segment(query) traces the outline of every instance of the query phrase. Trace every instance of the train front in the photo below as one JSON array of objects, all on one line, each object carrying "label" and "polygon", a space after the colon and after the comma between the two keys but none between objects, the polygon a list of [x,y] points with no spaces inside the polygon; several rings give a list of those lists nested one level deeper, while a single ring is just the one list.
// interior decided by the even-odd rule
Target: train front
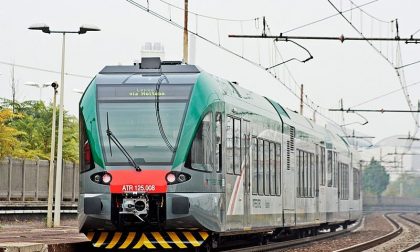
[{"label": "train front", "polygon": [[191,231],[167,232],[166,209],[167,205],[166,200],[167,185],[177,180],[189,180],[189,175],[171,172],[182,126],[193,87],[199,75],[199,71],[193,66],[170,64],[162,66],[160,61],[144,60],[141,65],[106,67],[96,76],[85,92],[80,102],[80,169],[79,230],[86,234],[96,247],[111,248],[185,248],[189,246],[200,246],[209,235],[205,232]]}]

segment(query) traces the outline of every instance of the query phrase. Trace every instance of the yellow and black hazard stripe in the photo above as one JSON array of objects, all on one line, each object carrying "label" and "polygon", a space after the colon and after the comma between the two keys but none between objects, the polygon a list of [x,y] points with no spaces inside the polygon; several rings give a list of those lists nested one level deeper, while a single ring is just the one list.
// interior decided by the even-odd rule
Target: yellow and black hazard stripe
[{"label": "yellow and black hazard stripe", "polygon": [[176,231],[154,232],[116,232],[94,231],[86,233],[87,238],[91,241],[94,247],[109,249],[139,249],[143,248],[150,249],[182,249],[199,247],[206,241],[209,236],[209,233],[205,231]]}]

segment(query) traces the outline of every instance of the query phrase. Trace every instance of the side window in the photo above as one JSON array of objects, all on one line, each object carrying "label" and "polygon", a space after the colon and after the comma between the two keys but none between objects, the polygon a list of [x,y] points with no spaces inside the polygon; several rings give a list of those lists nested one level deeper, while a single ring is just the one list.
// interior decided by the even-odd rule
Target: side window
[{"label": "side window", "polygon": [[241,120],[239,119],[234,119],[234,140],[233,144],[234,148],[233,153],[234,151],[234,161],[233,159],[234,167],[234,174],[240,174],[241,172]]},{"label": "side window", "polygon": [[227,169],[227,173],[233,174],[234,169],[233,168],[233,145],[234,147],[233,141],[234,143],[233,136],[233,131],[234,127],[233,122],[233,118],[227,116],[226,123],[226,159]]},{"label": "side window", "polygon": [[309,189],[308,187],[309,183],[309,173],[308,175],[309,167],[309,160],[308,153],[306,152],[304,152],[304,194],[306,198],[309,194]]},{"label": "side window", "polygon": [[215,134],[215,168],[217,172],[221,172],[222,170],[222,116],[220,112],[217,112],[215,118],[216,123]]},{"label": "side window", "polygon": [[299,150],[298,151],[298,160],[299,158],[298,167],[298,173],[299,179],[298,188],[299,196],[302,197],[303,197],[304,193],[303,191],[304,177],[304,158],[303,151]]},{"label": "side window", "polygon": [[337,153],[335,152],[333,152],[333,187],[337,187],[338,179],[338,164]]},{"label": "side window", "polygon": [[332,185],[332,179],[333,173],[332,166],[333,168],[332,151],[330,150],[328,150],[327,155],[327,183],[328,187],[331,187]]},{"label": "side window", "polygon": [[343,188],[342,184],[343,184],[341,180],[342,180],[343,176],[342,167],[342,163],[340,162],[338,162],[338,171],[339,177],[338,175],[339,180],[338,187],[338,194],[340,199],[343,199]]},{"label": "side window", "polygon": [[315,195],[315,178],[314,173],[315,169],[314,164],[314,155],[315,154],[311,153],[309,155],[309,196],[312,197]]},{"label": "side window", "polygon": [[360,198],[360,171],[355,168],[353,168],[353,199],[355,200],[359,200]]},{"label": "side window", "polygon": [[268,141],[264,141],[264,180],[264,194],[266,195],[270,195],[270,180],[269,161],[269,143]]},{"label": "side window", "polygon": [[263,195],[264,193],[264,153],[263,140],[259,139],[258,140],[258,191],[259,195]]},{"label": "side window", "polygon": [[82,113],[80,113],[79,120],[79,129],[80,139],[79,150],[80,156],[79,154],[80,173],[93,169],[94,169],[94,163],[90,145],[88,141],[87,134],[87,130],[84,122],[84,118]]},{"label": "side window", "polygon": [[269,143],[270,150],[269,159],[270,165],[269,163],[270,171],[270,193],[271,195],[275,195],[276,193],[276,182],[277,184],[276,177],[277,177],[275,167],[275,144],[273,143]]},{"label": "side window", "polygon": [[280,144],[276,144],[275,158],[276,176],[276,195],[281,195],[281,158],[281,148]]},{"label": "side window", "polygon": [[212,114],[208,113],[203,119],[198,129],[190,150],[190,168],[205,171],[211,171],[213,163],[212,146],[212,137],[211,130]]},{"label": "side window", "polygon": [[320,161],[319,156],[319,149],[317,145],[317,153],[315,157],[315,196],[317,197],[319,196],[319,192],[320,176],[321,176],[319,170],[320,172],[319,165]]},{"label": "side window", "polygon": [[323,147],[321,147],[320,161],[321,171],[321,185],[325,186],[326,175],[325,162],[325,148]]},{"label": "side window", "polygon": [[256,137],[252,137],[252,192],[253,194],[257,194],[258,192],[258,164],[257,139]]}]

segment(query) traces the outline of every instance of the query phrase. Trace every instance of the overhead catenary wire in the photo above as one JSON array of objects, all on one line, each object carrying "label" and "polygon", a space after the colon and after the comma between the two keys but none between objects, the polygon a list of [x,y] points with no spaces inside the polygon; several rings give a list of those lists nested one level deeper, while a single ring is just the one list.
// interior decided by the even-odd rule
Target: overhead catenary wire
[{"label": "overhead catenary wire", "polygon": [[[348,20],[331,1],[332,0],[327,0],[331,6],[335,9],[356,32],[374,49],[377,53],[389,63],[392,68],[394,68],[398,77],[400,84],[404,91],[405,98],[410,110],[414,110],[411,101],[409,97],[408,92],[405,91],[405,80],[403,71],[402,69],[402,73],[400,73],[399,69],[395,69],[395,66],[396,67],[393,62],[388,59],[381,51],[372,44],[372,42],[367,39],[366,38],[361,31],[360,31],[355,27],[353,23]],[[418,118],[416,114],[412,114],[412,116],[415,122],[415,129],[416,133],[417,133],[419,126]],[[399,54],[401,61],[401,54]],[[399,48],[399,43],[397,45]]]},{"label": "overhead catenary wire", "polygon": [[[192,34],[205,41],[241,59],[267,72],[268,73],[288,90],[292,94],[297,98],[300,99],[300,96],[294,91],[284,82],[277,76],[272,72],[265,70],[265,67],[256,62],[237,53],[227,48],[222,45],[218,45],[218,43],[209,39],[202,35],[188,29],[187,28],[188,33]],[[133,0],[126,0],[127,2],[140,9],[178,28],[183,30],[184,28],[183,26],[171,20],[159,13],[149,8],[149,6],[145,6]],[[339,125],[335,121],[319,112],[316,112],[321,116],[327,120],[333,123]],[[306,106],[315,111],[315,108],[310,104],[305,102]],[[257,20],[255,20],[257,25]]]},{"label": "overhead catenary wire", "polygon": [[420,33],[420,29],[419,29],[410,36],[412,36],[416,35],[419,31]]},{"label": "overhead catenary wire", "polygon": [[[385,97],[392,94],[402,91],[403,88],[399,88],[394,90],[393,90],[384,94],[371,98],[365,101],[349,107],[350,108],[355,108],[368,103]],[[410,87],[420,84],[420,80],[419,82],[412,83],[406,86],[407,88]]]},{"label": "overhead catenary wire", "polygon": [[375,20],[379,22],[386,23],[390,23],[393,21],[386,21],[378,18],[370,14],[361,8],[362,7],[364,6],[357,6],[352,0],[348,0],[352,5],[356,6],[356,8],[360,10],[363,13]]},{"label": "overhead catenary wire", "polygon": [[[18,64],[12,63],[13,62],[0,61],[0,64],[12,66],[22,68],[38,71],[47,72],[57,74],[61,74],[61,72],[59,71],[52,70],[48,69],[31,66]],[[92,76],[77,74],[65,72],[64,75],[71,76],[75,77],[92,79],[93,78]]]},{"label": "overhead catenary wire", "polygon": [[[315,20],[305,24],[298,26],[294,28],[289,29],[281,33],[285,34],[299,29],[300,29],[322,22],[329,19],[340,15],[340,13],[336,13],[320,19]],[[342,11],[340,12],[343,13],[349,12],[351,11],[358,8],[366,6],[379,1],[380,0],[375,0],[368,2],[361,5],[358,5],[352,8]]]},{"label": "overhead catenary wire", "polygon": [[[262,17],[258,17],[249,19],[233,19],[216,17],[202,14],[192,11],[188,10],[188,13],[201,17],[209,19],[224,21],[239,22],[245,22],[254,21],[259,19]],[[179,10],[184,11],[184,8],[178,6],[163,0],[158,0],[161,2],[169,6]]]}]

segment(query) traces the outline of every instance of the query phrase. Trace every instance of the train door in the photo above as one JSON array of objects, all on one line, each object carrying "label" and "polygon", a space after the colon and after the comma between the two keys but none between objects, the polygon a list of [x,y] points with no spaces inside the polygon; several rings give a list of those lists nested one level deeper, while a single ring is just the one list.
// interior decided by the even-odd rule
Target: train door
[{"label": "train door", "polygon": [[[225,190],[227,211],[226,212],[226,230],[243,229],[245,217],[244,218],[245,210],[245,183],[244,181],[246,168],[245,153],[242,149],[242,133],[241,135],[242,128],[241,126],[242,122],[240,118],[228,115],[226,118],[226,172],[226,192]],[[249,167],[249,160],[248,165]]]},{"label": "train door", "polygon": [[242,158],[243,161],[242,164],[244,171],[243,188],[244,186],[244,226],[248,228],[251,224],[250,215],[251,199],[250,194],[251,196],[250,179],[250,142],[251,138],[250,133],[250,122],[243,119],[242,124],[241,136],[242,136],[241,142]]}]

